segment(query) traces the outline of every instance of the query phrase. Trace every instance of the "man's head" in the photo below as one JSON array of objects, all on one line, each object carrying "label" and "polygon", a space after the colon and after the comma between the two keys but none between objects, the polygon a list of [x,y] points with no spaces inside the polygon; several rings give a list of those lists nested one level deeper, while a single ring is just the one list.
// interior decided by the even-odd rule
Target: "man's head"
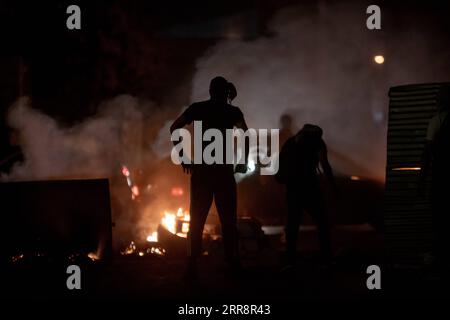
[{"label": "man's head", "polygon": [[231,83],[227,81],[224,77],[218,76],[211,80],[210,85],[209,92],[212,100],[218,100],[227,101],[228,99],[232,100],[237,96],[237,92],[235,86]]},{"label": "man's head", "polygon": [[220,76],[213,78],[210,83],[210,85],[209,92],[212,99],[219,100],[225,100],[227,99],[228,89],[228,83],[226,79]]},{"label": "man's head", "polygon": [[440,88],[438,93],[437,96],[437,105],[438,111],[446,111],[450,110],[450,86],[448,85],[447,85]]}]

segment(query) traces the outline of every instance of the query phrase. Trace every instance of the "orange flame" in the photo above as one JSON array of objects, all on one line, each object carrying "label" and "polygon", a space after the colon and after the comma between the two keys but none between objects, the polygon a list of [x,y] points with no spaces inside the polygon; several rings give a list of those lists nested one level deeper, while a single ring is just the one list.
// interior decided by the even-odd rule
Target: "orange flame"
[{"label": "orange flame", "polygon": [[[190,215],[188,211],[185,211],[181,208],[179,208],[176,213],[174,213],[169,211],[165,211],[163,216],[161,220],[161,225],[167,230],[171,233],[180,237],[186,238],[189,231]],[[156,231],[151,233],[147,237],[147,242],[158,242],[158,235]]]},{"label": "orange flame", "polygon": [[148,235],[146,240],[149,242],[157,242],[158,240],[158,233],[155,231],[153,232],[149,235]]}]

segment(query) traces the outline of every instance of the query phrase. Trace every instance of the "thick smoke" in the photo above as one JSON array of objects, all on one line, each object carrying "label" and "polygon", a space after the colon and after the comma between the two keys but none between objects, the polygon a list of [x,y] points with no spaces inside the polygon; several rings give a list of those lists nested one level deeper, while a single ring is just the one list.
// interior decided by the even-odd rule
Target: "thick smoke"
[{"label": "thick smoke", "polygon": [[8,125],[19,133],[21,146],[23,150],[25,162],[16,164],[10,174],[2,177],[2,181],[23,180],[54,179],[66,178],[67,179],[88,177],[93,178],[109,178],[115,175],[120,169],[121,164],[132,165],[139,162],[143,152],[139,143],[142,139],[142,127],[144,118],[143,107],[136,98],[124,95],[116,98],[101,105],[99,113],[94,117],[74,126],[66,128],[59,125],[56,120],[31,107],[29,99],[21,98],[10,109],[8,115]]},{"label": "thick smoke", "polygon": [[[287,113],[293,116],[298,127],[306,123],[314,123],[323,127],[325,139],[329,146],[332,163],[341,174],[360,175],[380,180],[384,180],[386,130],[387,96],[389,85],[445,80],[445,74],[430,58],[439,60],[435,51],[431,56],[430,41],[424,37],[425,29],[396,34],[396,30],[383,30],[391,50],[386,49],[378,34],[367,30],[365,23],[365,6],[320,5],[315,16],[308,15],[299,7],[285,9],[276,14],[269,26],[269,36],[247,41],[233,39],[223,40],[210,49],[208,53],[197,62],[197,72],[193,80],[192,101],[206,99],[209,80],[216,75],[223,75],[237,86],[238,96],[235,103],[241,107],[251,128],[278,128],[281,114]],[[386,64],[376,65],[372,58],[377,54],[386,54]]]}]

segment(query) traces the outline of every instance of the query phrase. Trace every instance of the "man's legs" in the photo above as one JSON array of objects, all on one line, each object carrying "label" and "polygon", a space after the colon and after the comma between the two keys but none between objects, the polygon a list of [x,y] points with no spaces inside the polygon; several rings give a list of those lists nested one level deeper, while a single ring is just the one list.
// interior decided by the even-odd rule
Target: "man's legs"
[{"label": "man's legs", "polygon": [[301,200],[301,191],[295,188],[287,186],[287,197],[288,213],[286,225],[285,229],[286,239],[286,263],[291,264],[295,264],[297,249],[297,245],[299,229],[303,210]]},{"label": "man's legs", "polygon": [[191,179],[190,202],[190,222],[188,236],[188,252],[189,260],[188,273],[192,273],[194,277],[196,270],[196,260],[201,253],[202,245],[202,237],[204,225],[213,199],[213,192],[208,175],[201,171],[200,170],[192,173]]},{"label": "man's legs", "polygon": [[322,256],[327,261],[331,260],[332,256],[332,248],[330,232],[328,217],[324,199],[319,189],[315,190],[312,190],[311,194],[308,197],[307,208],[317,226],[319,243]]},{"label": "man's legs", "polygon": [[238,241],[237,218],[237,206],[236,183],[232,172],[223,172],[215,182],[215,193],[214,197],[219,217],[221,222],[223,239],[226,259],[231,266],[235,266],[239,265]]}]

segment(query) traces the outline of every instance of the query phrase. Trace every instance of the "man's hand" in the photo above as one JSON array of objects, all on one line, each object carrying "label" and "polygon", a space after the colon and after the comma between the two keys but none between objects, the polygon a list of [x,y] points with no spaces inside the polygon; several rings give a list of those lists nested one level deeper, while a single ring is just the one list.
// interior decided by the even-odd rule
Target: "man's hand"
[{"label": "man's hand", "polygon": [[248,167],[247,164],[237,164],[235,168],[235,173],[240,173],[244,174],[248,171]]}]

